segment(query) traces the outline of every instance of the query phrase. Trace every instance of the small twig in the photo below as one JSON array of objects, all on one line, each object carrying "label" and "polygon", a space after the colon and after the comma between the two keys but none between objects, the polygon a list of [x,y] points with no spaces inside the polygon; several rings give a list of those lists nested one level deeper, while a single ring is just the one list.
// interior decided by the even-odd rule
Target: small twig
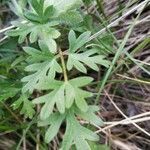
[{"label": "small twig", "polygon": [[128,118],[129,123],[130,121],[131,123],[132,124],[136,127],[141,131],[147,135],[150,136],[150,134],[138,125],[135,123],[121,111],[119,107],[115,104],[109,95],[106,91],[104,91],[107,96],[115,108],[119,111],[121,115],[125,117],[127,120]]},{"label": "small twig", "polygon": [[[16,27],[13,25],[10,26],[0,30],[0,34],[14,28]],[[27,23],[26,19],[25,21],[20,22],[24,24]]]},{"label": "small twig", "polygon": [[8,38],[8,36],[4,36],[1,40],[0,38],[0,43],[4,41],[4,40]]},{"label": "small twig", "polygon": [[[128,118],[122,120],[117,122],[111,122],[113,123],[109,125],[104,128],[101,128],[97,126],[94,127],[97,127],[99,130],[96,131],[96,133],[103,132],[114,127],[123,123],[124,122],[129,122],[130,124],[129,119],[132,119],[144,116],[149,115],[150,115],[150,112],[146,112],[146,113],[141,114]],[[104,124],[106,124],[105,121]]]},{"label": "small twig", "polygon": [[12,26],[10,26],[0,30],[0,34],[7,31],[8,30],[9,30],[15,27],[13,24]]},{"label": "small twig", "polygon": [[[116,123],[120,124],[125,125],[131,124],[131,122],[129,122],[126,118],[124,121],[123,119],[120,123],[120,121],[112,122],[104,122],[104,124],[109,125],[116,124]],[[132,122],[137,123],[144,122],[145,121],[149,121],[150,119],[150,117],[143,117],[141,118],[132,120]],[[130,117],[130,119],[131,119],[131,118]]]}]

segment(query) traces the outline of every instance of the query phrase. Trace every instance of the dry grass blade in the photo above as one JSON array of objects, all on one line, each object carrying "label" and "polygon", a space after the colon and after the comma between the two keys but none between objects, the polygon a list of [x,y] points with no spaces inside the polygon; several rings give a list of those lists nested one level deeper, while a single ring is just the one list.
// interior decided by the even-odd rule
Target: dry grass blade
[{"label": "dry grass blade", "polygon": [[142,2],[141,3],[134,7],[123,15],[117,19],[113,22],[111,23],[106,27],[101,30],[90,37],[89,41],[93,40],[94,39],[100,35],[104,32],[109,28],[115,25],[120,21],[124,19],[126,17],[131,14],[135,11],[146,5],[149,1],[150,0],[146,0]]},{"label": "dry grass blade", "polygon": [[[132,122],[131,122],[128,121],[128,119],[125,119],[121,121],[115,122],[104,122],[104,124],[108,125],[112,124],[111,125],[115,124],[116,126],[116,124],[120,125],[118,124],[123,125],[133,124],[131,123],[134,122],[134,123],[138,123],[146,121],[149,121],[150,119],[150,117],[143,117],[141,118],[132,120]],[[130,117],[130,119],[131,119],[131,118]]]},{"label": "dry grass blade", "polygon": [[105,90],[105,94],[106,94],[108,98],[116,109],[120,112],[121,115],[127,119],[128,119],[128,121],[136,127],[142,132],[146,134],[146,135],[150,137],[150,133],[149,133],[143,129],[138,125],[134,122],[122,112],[120,108],[114,103],[112,99],[106,91]]}]

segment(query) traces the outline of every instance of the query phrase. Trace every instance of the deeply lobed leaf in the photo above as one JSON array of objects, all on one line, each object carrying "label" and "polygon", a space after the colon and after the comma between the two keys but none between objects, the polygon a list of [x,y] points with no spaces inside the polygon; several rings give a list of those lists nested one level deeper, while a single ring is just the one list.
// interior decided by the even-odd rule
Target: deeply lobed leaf
[{"label": "deeply lobed leaf", "polygon": [[[88,77],[82,77],[80,78],[73,79],[67,82],[54,81],[50,80],[45,80],[45,82],[40,82],[42,83],[37,84],[37,89],[42,90],[46,89],[50,89],[53,90],[53,91],[45,95],[40,97],[33,100],[33,103],[37,104],[41,103],[45,103],[43,107],[42,108],[40,115],[42,119],[44,119],[48,118],[53,111],[55,103],[60,113],[64,113],[65,112],[65,108],[69,109],[73,104],[75,101],[75,103],[80,110],[81,108],[81,111],[85,112],[88,110],[88,106],[85,100],[87,98],[92,96],[92,93],[85,91],[79,88],[89,84],[92,80],[92,78]],[[79,85],[79,82],[82,80],[80,79],[85,79],[85,81],[81,82],[81,85]]]},{"label": "deeply lobed leaf", "polygon": [[43,82],[44,79],[48,77],[49,78],[54,79],[56,72],[61,73],[62,71],[62,70],[56,59],[55,55],[51,54],[53,53],[48,52],[48,48],[46,47],[40,41],[40,47],[45,49],[40,51],[38,50],[33,48],[27,47],[24,48],[25,52],[29,54],[30,55],[28,59],[27,59],[30,63],[34,63],[25,68],[26,71],[31,72],[36,72],[32,74],[23,78],[22,81],[23,82],[27,82],[26,86],[25,84],[22,91],[24,92],[24,93],[28,91],[32,93],[34,89],[35,89],[37,84]]},{"label": "deeply lobed leaf", "polygon": [[68,53],[67,68],[69,71],[74,67],[81,72],[86,73],[87,73],[87,70],[85,66],[83,65],[85,65],[92,69],[96,71],[100,70],[99,69],[98,65],[102,65],[106,67],[109,67],[110,63],[108,60],[105,60],[105,56],[101,55],[98,55],[96,50],[94,49],[87,50],[83,52],[84,51],[80,51],[80,53],[76,52],[85,45],[88,41],[90,37],[90,32],[85,32],[82,34],[77,38],[75,33],[72,29],[69,33],[68,39],[69,41],[69,48]]},{"label": "deeply lobed leaf", "polygon": [[74,143],[77,149],[78,150],[91,150],[89,145],[87,141],[85,140],[95,141],[99,140],[98,134],[97,136],[95,133],[88,129],[80,125],[78,121],[76,119],[73,113],[73,112],[70,111],[67,115],[66,119],[67,121],[67,125],[65,134],[63,139],[62,148],[64,150],[68,150],[71,146]]},{"label": "deeply lobed leaf", "polygon": [[[78,150],[85,150],[83,149],[91,150],[91,149],[87,141],[87,140],[92,141],[96,141],[100,138],[96,134],[87,128],[83,126],[82,127],[75,116],[75,114],[78,114],[78,108],[76,108],[72,107],[70,111],[69,109],[66,113],[62,114],[56,112],[50,115],[47,119],[43,120],[41,120],[38,122],[38,126],[49,126],[47,130],[45,135],[45,139],[46,143],[48,143],[52,141],[52,140],[57,134],[62,123],[66,120],[67,124],[66,130],[63,138],[62,147],[60,147],[64,150],[69,150],[74,143],[77,149]],[[93,107],[91,107],[93,112],[93,113],[97,110]],[[99,121],[100,122],[101,122],[100,118]]]},{"label": "deeply lobed leaf", "polygon": [[106,67],[109,67],[110,63],[108,60],[105,60],[105,56],[101,55],[97,55],[96,52],[93,51],[93,50],[89,50],[87,51],[82,53],[76,54],[78,53],[71,53],[69,54],[67,64],[67,68],[69,71],[74,67],[81,72],[86,73],[87,73],[87,70],[85,66],[83,65],[85,65],[94,70],[97,71],[99,70],[98,64]]}]

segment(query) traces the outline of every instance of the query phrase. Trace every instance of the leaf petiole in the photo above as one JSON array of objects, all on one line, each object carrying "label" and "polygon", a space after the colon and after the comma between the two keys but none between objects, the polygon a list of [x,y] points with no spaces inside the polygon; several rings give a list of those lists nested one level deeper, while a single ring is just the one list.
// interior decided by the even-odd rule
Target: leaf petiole
[{"label": "leaf petiole", "polygon": [[63,53],[61,50],[62,49],[59,49],[59,53],[61,60],[62,66],[64,77],[65,82],[69,81],[68,80],[67,72],[65,63]]}]

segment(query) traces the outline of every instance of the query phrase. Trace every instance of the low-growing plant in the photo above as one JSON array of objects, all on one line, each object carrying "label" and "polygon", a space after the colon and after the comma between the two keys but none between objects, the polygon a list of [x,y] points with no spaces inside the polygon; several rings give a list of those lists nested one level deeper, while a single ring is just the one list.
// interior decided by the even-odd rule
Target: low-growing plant
[{"label": "low-growing plant", "polygon": [[[88,75],[88,69],[91,69],[95,71],[99,71],[99,64],[107,68],[111,63],[106,59],[104,55],[100,55],[98,50],[90,46],[85,46],[88,44],[91,34],[90,30],[79,34],[79,25],[83,20],[83,15],[78,9],[82,2],[81,0],[59,0],[61,1],[53,0],[36,0],[20,1],[20,4],[13,0],[10,6],[19,17],[18,21],[12,22],[16,28],[8,31],[6,34],[13,37],[18,36],[18,40],[19,44],[23,43],[22,48],[26,54],[22,53],[14,62],[13,65],[22,62],[27,57],[26,62],[22,63],[25,68],[26,73],[21,73],[24,77],[21,79],[22,83],[22,89],[20,83],[10,87],[9,93],[0,98],[3,100],[14,96],[20,92],[19,97],[12,105],[14,109],[18,109],[21,107],[20,113],[31,120],[35,113],[39,113],[38,121],[38,126],[45,126],[48,128],[45,132],[45,142],[47,143],[51,142],[58,133],[62,124],[66,124],[66,129],[65,129],[62,143],[60,147],[63,150],[69,150],[73,144],[77,150],[86,150],[90,149],[88,141],[99,141],[99,136],[90,129],[92,129],[89,125],[99,126],[103,124],[102,120],[95,114],[99,109],[99,107],[94,105],[90,102],[93,98],[93,93],[88,91],[86,88],[94,79]],[[62,27],[67,25],[69,30],[67,44],[69,45],[67,49],[62,48],[58,41],[61,37]],[[35,106],[36,104],[41,107],[40,111],[38,112]],[[71,75],[74,71],[78,72],[75,76]],[[85,122],[83,125],[81,120]],[[25,40],[28,45],[25,45]]]}]

